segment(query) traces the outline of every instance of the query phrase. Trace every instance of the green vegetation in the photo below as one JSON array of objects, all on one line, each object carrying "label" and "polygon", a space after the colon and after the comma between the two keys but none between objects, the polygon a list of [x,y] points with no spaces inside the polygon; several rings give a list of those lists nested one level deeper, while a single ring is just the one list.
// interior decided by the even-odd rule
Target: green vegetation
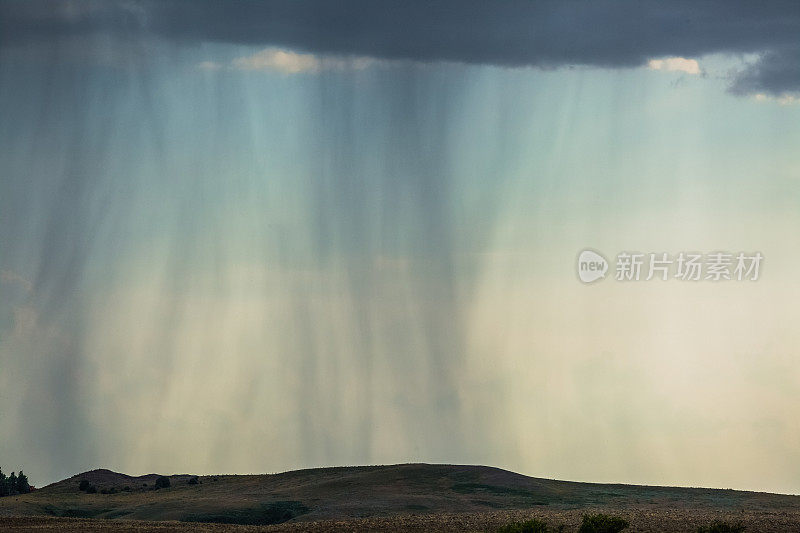
[{"label": "green vegetation", "polygon": [[698,528],[698,533],[742,533],[746,528],[740,524],[730,524],[722,520],[714,520],[707,526]]},{"label": "green vegetation", "polygon": [[582,523],[579,529],[579,533],[618,533],[629,526],[628,521],[620,517],[600,513],[589,515],[584,515]]},{"label": "green vegetation", "polygon": [[187,522],[204,522],[249,525],[270,525],[283,523],[300,515],[307,513],[310,509],[299,501],[278,501],[264,504],[257,508],[241,509],[205,514],[194,514],[184,516],[180,521]]},{"label": "green vegetation", "polygon": [[31,487],[26,476],[21,469],[18,476],[13,471],[7,478],[0,467],[0,497],[7,496],[31,493]]},{"label": "green vegetation", "polygon": [[530,519],[530,520],[508,524],[498,529],[496,533],[547,533],[549,530],[546,522],[536,519]]},{"label": "green vegetation", "polygon": [[94,512],[81,509],[65,509],[60,516],[70,518],[90,518],[94,516]]},{"label": "green vegetation", "polygon": [[170,481],[169,477],[163,476],[161,476],[156,479],[154,486],[156,490],[163,488],[169,488],[170,486]]},{"label": "green vegetation", "polygon": [[93,485],[86,479],[82,479],[80,482],[78,487],[80,491],[84,492],[88,494],[93,494],[97,493],[97,488]]},{"label": "green vegetation", "polygon": [[451,486],[451,490],[460,494],[485,494],[503,497],[526,498],[528,505],[548,505],[549,502],[546,496],[527,489],[514,487],[493,485],[477,483],[456,483]]},{"label": "green vegetation", "polygon": [[529,490],[510,487],[492,485],[476,483],[456,483],[450,488],[455,492],[462,494],[467,494],[486,493],[498,495],[505,495],[525,497],[531,497],[535,496],[533,492]]}]

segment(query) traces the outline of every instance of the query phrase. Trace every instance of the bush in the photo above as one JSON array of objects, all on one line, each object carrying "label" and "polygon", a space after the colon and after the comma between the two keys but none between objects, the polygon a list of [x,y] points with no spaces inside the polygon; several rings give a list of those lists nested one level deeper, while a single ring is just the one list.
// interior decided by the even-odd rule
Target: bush
[{"label": "bush", "polygon": [[745,527],[739,523],[732,525],[722,520],[714,520],[706,527],[699,527],[697,531],[700,533],[740,533],[744,531]]},{"label": "bush", "polygon": [[25,494],[30,493],[30,487],[27,476],[26,476],[21,469],[17,478],[17,492],[21,494]]},{"label": "bush", "polygon": [[547,533],[548,529],[548,526],[546,522],[536,519],[531,519],[526,521],[513,523],[504,526],[498,529],[496,533]]},{"label": "bush", "polygon": [[27,477],[21,469],[18,476],[13,472],[7,477],[0,467],[0,497],[12,495],[31,493],[31,489]]},{"label": "bush", "polygon": [[583,516],[583,521],[579,529],[579,533],[618,533],[629,526],[628,521],[618,516],[613,516],[601,513]]},{"label": "bush", "polygon": [[[88,480],[84,479],[79,482],[79,490],[84,492],[88,494],[93,494],[97,493],[97,488],[93,485],[88,481]],[[106,492],[100,491],[104,494]]]},{"label": "bush", "polygon": [[190,478],[187,483],[190,485],[197,485],[199,480],[197,476],[193,476],[195,477]]},{"label": "bush", "polygon": [[156,490],[163,488],[167,488],[170,487],[170,481],[168,477],[164,476],[161,476],[157,478],[157,479],[154,486]]}]

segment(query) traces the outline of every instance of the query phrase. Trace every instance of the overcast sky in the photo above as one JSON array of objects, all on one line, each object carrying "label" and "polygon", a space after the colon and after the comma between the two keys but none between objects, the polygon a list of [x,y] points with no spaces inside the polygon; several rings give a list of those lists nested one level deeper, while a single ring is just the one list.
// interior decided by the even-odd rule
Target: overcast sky
[{"label": "overcast sky", "polygon": [[[37,2],[0,1],[0,466],[24,469],[36,485],[96,467],[139,473],[269,472],[310,466],[421,461],[492,464],[530,475],[578,480],[742,488],[800,493],[800,343],[798,297],[800,165],[800,8],[796,2],[293,2],[85,1]],[[602,282],[586,287],[575,278],[575,256],[587,246],[613,257],[619,252],[760,251],[766,259],[757,282]]]}]

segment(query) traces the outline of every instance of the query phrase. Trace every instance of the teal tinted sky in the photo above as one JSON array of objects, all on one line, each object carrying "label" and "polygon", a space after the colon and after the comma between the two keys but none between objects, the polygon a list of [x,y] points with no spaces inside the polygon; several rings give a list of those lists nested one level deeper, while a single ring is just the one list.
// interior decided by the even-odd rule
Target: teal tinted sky
[{"label": "teal tinted sky", "polygon": [[[320,51],[268,44],[172,43],[159,38],[86,36],[62,42],[13,43],[0,49],[0,379],[4,461],[22,465],[33,480],[49,481],[99,466],[130,472],[264,472],[311,466],[421,461],[492,464],[531,475],[579,480],[726,487],[795,492],[800,491],[797,363],[798,228],[800,109],[792,93],[764,86],[744,94],[730,86],[757,57],[717,53],[684,58],[673,72],[646,62],[637,66],[562,65],[557,68]],[[761,280],[747,283],[603,282],[586,287],[575,278],[575,256],[587,246],[613,257],[619,252],[760,251],[765,257]]]}]

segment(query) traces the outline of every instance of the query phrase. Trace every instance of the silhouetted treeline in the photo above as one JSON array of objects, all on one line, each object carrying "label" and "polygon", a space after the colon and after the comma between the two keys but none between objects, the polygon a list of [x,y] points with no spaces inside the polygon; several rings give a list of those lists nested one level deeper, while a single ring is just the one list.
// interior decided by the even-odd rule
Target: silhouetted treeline
[{"label": "silhouetted treeline", "polygon": [[0,497],[21,494],[26,494],[30,492],[31,488],[26,475],[20,470],[18,475],[13,472],[8,476],[5,475],[0,467]]}]

